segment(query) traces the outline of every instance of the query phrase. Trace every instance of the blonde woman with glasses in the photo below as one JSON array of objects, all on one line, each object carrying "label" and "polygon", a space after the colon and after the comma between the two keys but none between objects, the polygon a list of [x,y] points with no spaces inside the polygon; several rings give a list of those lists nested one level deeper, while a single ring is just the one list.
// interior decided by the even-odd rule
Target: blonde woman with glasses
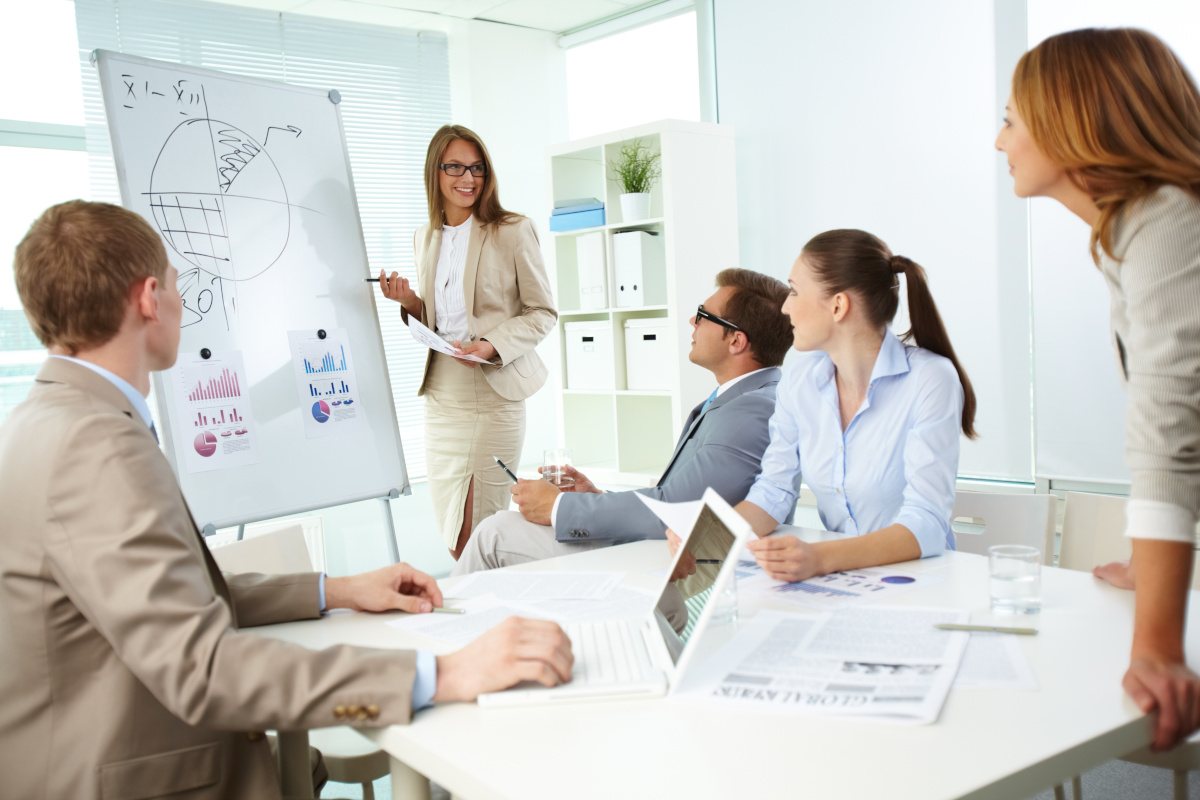
[{"label": "blonde woman with glasses", "polygon": [[1200,678],[1184,663],[1184,628],[1200,498],[1200,240],[1200,92],[1176,55],[1157,37],[1136,29],[1085,29],[1050,37],[1022,57],[1016,69],[1006,119],[995,146],[1006,154],[1018,197],[1052,197],[1091,226],[1091,253],[1110,290],[1113,343],[1127,390],[1126,460],[1133,474],[1126,533],[1133,539],[1133,561],[1096,567],[1095,575],[1119,587],[1136,589],[1135,623],[1130,665],[1122,685],[1144,712],[1158,711],[1153,746],[1164,750],[1200,727]]},{"label": "blonde woman with glasses", "polygon": [[533,221],[501,207],[492,162],[482,139],[464,126],[448,125],[439,129],[429,144],[425,168],[429,220],[414,235],[415,286],[396,273],[379,275],[382,295],[401,304],[405,321],[414,316],[457,349],[458,355],[482,358],[487,364],[430,351],[418,393],[425,397],[426,459],[430,492],[440,534],[456,561],[477,524],[509,504],[511,482],[492,457],[511,465],[518,464],[525,434],[525,399],[542,387],[549,373],[534,348],[551,332],[557,317]]}]

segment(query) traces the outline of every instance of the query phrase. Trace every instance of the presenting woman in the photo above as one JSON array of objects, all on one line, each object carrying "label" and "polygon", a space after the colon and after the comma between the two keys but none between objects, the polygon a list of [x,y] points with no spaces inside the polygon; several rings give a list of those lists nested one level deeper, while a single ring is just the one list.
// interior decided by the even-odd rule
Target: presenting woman
[{"label": "presenting woman", "polygon": [[1167,748],[1200,726],[1200,679],[1185,663],[1183,639],[1200,486],[1200,92],[1174,53],[1154,35],[1136,29],[1087,29],[1050,37],[1022,57],[1015,71],[1007,117],[995,146],[1006,154],[1018,197],[1046,196],[1057,200],[1092,227],[1091,252],[1110,289],[1113,342],[1128,396],[1125,448],[1133,478],[1125,531],[1133,540],[1133,561],[1097,567],[1095,574],[1115,585],[1136,589],[1135,623],[1130,665],[1123,686],[1143,711],[1159,710],[1153,747]]},{"label": "presenting woman", "polygon": [[455,559],[461,554],[475,525],[510,503],[510,480],[492,457],[511,465],[518,464],[525,433],[525,400],[543,385],[549,373],[534,349],[552,330],[557,317],[533,221],[502,208],[489,153],[479,137],[464,126],[446,125],[437,131],[428,148],[424,171],[430,221],[414,235],[414,259],[417,269],[417,287],[396,273],[380,275],[381,292],[402,305],[404,318],[415,317],[455,348],[455,357],[430,350],[418,394],[425,396],[426,458],[430,492],[440,533]]},{"label": "presenting woman", "polygon": [[[779,580],[798,581],[833,572],[939,555],[954,544],[951,523],[961,434],[974,437],[975,398],[971,384],[957,360],[927,284],[923,268],[907,258],[893,254],[879,238],[859,230],[833,230],[818,235],[806,244],[789,275],[790,294],[782,309],[792,320],[795,349],[807,354],[786,367],[778,390],[761,471],[745,500],[735,506],[761,538],[772,532],[794,507],[800,475],[814,493],[825,528],[850,535],[844,539],[811,544],[792,536],[753,539],[747,546],[767,574]],[[888,328],[898,309],[901,274],[906,280],[911,330],[899,338]]]}]

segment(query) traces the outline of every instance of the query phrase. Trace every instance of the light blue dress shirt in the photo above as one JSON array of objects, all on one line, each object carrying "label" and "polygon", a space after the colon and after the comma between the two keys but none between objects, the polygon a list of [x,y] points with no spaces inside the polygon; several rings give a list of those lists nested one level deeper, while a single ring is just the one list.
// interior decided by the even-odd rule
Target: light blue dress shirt
[{"label": "light blue dress shirt", "polygon": [[[417,711],[432,705],[432,699],[436,689],[437,664],[435,655],[430,651],[418,651],[416,659],[416,673],[411,698],[412,710]],[[93,363],[68,356],[52,355],[51,358],[60,358],[87,368],[102,376],[119,389],[130,402],[148,427],[152,427],[153,422],[147,401],[136,388],[117,375]],[[319,580],[319,608],[323,613],[326,609],[325,580],[327,575],[321,572]]]},{"label": "light blue dress shirt", "polygon": [[746,498],[777,520],[785,519],[797,500],[793,482],[799,473],[816,496],[819,515],[828,530],[860,536],[898,523],[910,529],[918,541],[922,557],[936,556],[955,546],[950,525],[959,457],[963,390],[952,361],[918,347],[906,346],[888,329],[872,372],[865,400],[843,433],[833,364],[826,352],[810,352],[787,366],[778,388],[775,411],[769,423],[771,440],[763,457],[762,469]]}]

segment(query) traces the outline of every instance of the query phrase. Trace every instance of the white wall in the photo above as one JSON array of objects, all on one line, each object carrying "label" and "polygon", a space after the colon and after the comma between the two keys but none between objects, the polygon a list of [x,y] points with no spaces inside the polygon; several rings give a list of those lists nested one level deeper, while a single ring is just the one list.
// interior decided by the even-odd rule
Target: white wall
[{"label": "white wall", "polygon": [[[734,125],[737,136],[741,266],[784,277],[805,242],[820,231],[843,227],[862,228],[883,238],[895,251],[923,265],[957,352],[973,382],[978,399],[978,442],[964,443],[960,464],[961,475],[1030,481],[1032,465],[1028,270],[1024,203],[1013,196],[1002,158],[993,150],[1011,70],[1024,45],[1024,2],[963,2],[959,0],[844,0],[836,3],[715,0],[718,121]],[[908,326],[898,318],[897,333]]]}]

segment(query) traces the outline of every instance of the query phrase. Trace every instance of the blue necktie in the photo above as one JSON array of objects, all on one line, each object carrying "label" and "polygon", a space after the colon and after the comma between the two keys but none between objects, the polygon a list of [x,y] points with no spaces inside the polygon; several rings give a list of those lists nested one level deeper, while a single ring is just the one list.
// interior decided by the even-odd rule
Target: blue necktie
[{"label": "blue necktie", "polygon": [[703,415],[713,403],[717,397],[719,389],[719,386],[718,389],[714,389],[701,408],[700,415]]}]

